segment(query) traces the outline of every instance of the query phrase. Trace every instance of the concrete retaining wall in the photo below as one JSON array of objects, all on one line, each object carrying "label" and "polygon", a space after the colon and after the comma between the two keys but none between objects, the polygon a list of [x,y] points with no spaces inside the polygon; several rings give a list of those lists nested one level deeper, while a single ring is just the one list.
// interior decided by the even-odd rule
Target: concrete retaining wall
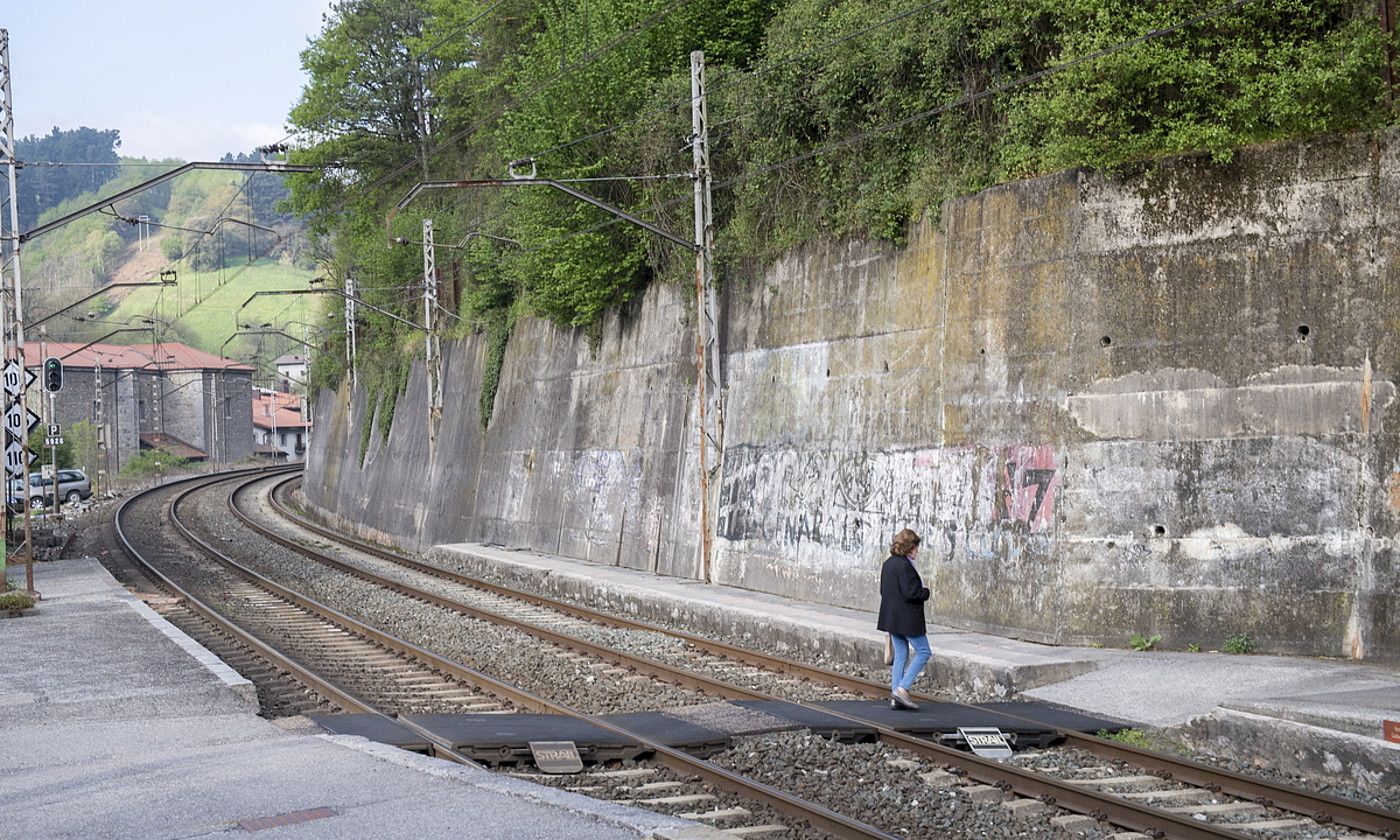
[{"label": "concrete retaining wall", "polygon": [[[1179,158],[1114,178],[1075,171],[1007,185],[946,204],[940,225],[916,228],[904,250],[853,242],[813,242],[762,272],[732,280],[724,295],[727,416],[715,580],[836,605],[873,606],[882,547],[907,524],[930,537],[920,562],[936,590],[933,612],[939,622],[1048,642],[1124,645],[1131,633],[1162,634],[1164,645],[1216,647],[1243,633],[1261,650],[1400,660],[1400,568],[1393,543],[1400,527],[1400,441],[1395,394],[1400,364],[1400,131],[1247,149],[1229,166]],[[656,285],[636,305],[608,320],[596,351],[576,332],[524,321],[512,337],[491,428],[482,436],[475,409],[484,344],[471,339],[449,349],[447,412],[434,459],[428,459],[421,370],[415,371],[387,442],[373,441],[362,467],[357,456],[363,405],[342,392],[312,445],[309,501],[411,547],[465,540],[516,546],[687,576],[696,574],[692,313],[684,290]]]}]

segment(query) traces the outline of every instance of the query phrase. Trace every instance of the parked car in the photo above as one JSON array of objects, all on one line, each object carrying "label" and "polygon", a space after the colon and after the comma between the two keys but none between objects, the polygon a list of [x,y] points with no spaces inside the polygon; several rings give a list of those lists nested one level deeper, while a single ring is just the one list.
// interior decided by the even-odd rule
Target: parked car
[{"label": "parked car", "polygon": [[[29,473],[28,494],[22,493],[22,482],[18,479],[10,480],[7,489],[7,501],[11,510],[21,510],[26,498],[30,509],[40,509],[53,504],[53,479],[44,479],[41,473]],[[85,472],[79,469],[59,469],[58,496],[69,505],[88,498],[92,495],[90,480]]]}]

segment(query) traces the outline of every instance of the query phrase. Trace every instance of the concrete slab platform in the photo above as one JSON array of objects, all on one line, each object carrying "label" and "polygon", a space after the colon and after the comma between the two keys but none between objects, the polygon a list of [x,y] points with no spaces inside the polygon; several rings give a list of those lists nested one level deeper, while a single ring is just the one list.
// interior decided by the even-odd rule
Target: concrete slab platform
[{"label": "concrete slab platform", "polygon": [[650,837],[695,840],[723,836],[702,825],[437,760],[354,737],[289,732],[259,717],[233,677],[216,673],[188,652],[192,642],[161,631],[94,560],[83,559],[41,564],[35,577],[45,598],[31,616],[0,622],[0,720],[5,749],[0,751],[0,810],[4,810],[6,837],[198,838],[276,825],[279,835],[303,838],[460,836],[633,838]]},{"label": "concrete slab platform", "polygon": [[[530,552],[464,543],[438,546],[428,551],[428,559],[448,562],[476,575],[563,599],[575,598],[596,608],[649,621],[680,621],[698,634],[724,634],[741,638],[762,637],[779,650],[800,651],[810,659],[877,664],[882,656],[883,636],[875,631],[871,612],[809,603],[779,596]],[[1058,648],[930,625],[930,642],[940,654],[932,667],[939,685],[984,695],[1007,695],[1040,685],[1051,684],[1095,669],[1097,657],[1082,649]]]},{"label": "concrete slab platform", "polygon": [[[1347,777],[1363,787],[1400,785],[1400,744],[1384,740],[1383,720],[1400,720],[1400,668],[1335,659],[1056,647],[930,625],[930,641],[935,655],[917,689],[932,691],[972,692],[981,696],[1020,695],[1148,727],[1174,727],[1195,722],[1189,731],[1205,738],[1224,738],[1234,757],[1285,770]],[[496,582],[661,624],[679,625],[701,635],[757,641],[814,662],[875,667],[884,645],[872,612],[807,603],[769,594],[650,574],[646,572],[501,547],[462,543],[433,547],[427,558]],[[1285,747],[1276,738],[1286,734],[1298,748]]]}]

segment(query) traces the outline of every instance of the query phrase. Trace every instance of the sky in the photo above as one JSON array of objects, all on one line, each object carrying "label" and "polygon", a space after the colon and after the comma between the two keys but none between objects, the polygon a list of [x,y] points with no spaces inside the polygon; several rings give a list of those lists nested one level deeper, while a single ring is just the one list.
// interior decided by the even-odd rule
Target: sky
[{"label": "sky", "polygon": [[235,3],[193,0],[0,0],[0,27],[9,31],[15,129],[17,137],[48,134],[52,128],[119,129],[122,142],[119,152],[128,157],[216,160],[227,152],[245,151],[285,138],[285,117],[305,83],[298,55],[319,31],[332,0],[239,0]]}]

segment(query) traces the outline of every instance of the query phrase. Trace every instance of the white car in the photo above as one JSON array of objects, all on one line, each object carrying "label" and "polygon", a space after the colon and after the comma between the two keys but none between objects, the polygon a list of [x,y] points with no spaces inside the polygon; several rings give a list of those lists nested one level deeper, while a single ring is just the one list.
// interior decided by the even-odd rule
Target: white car
[{"label": "white car", "polygon": [[[58,493],[65,503],[72,504],[90,497],[92,493],[90,481],[84,471],[74,468],[67,468],[58,470]],[[29,507],[34,510],[39,510],[51,504],[53,499],[53,479],[44,479],[41,473],[30,473],[27,498]],[[21,480],[13,479],[8,483],[7,502],[12,510],[20,511],[22,503]]]}]

